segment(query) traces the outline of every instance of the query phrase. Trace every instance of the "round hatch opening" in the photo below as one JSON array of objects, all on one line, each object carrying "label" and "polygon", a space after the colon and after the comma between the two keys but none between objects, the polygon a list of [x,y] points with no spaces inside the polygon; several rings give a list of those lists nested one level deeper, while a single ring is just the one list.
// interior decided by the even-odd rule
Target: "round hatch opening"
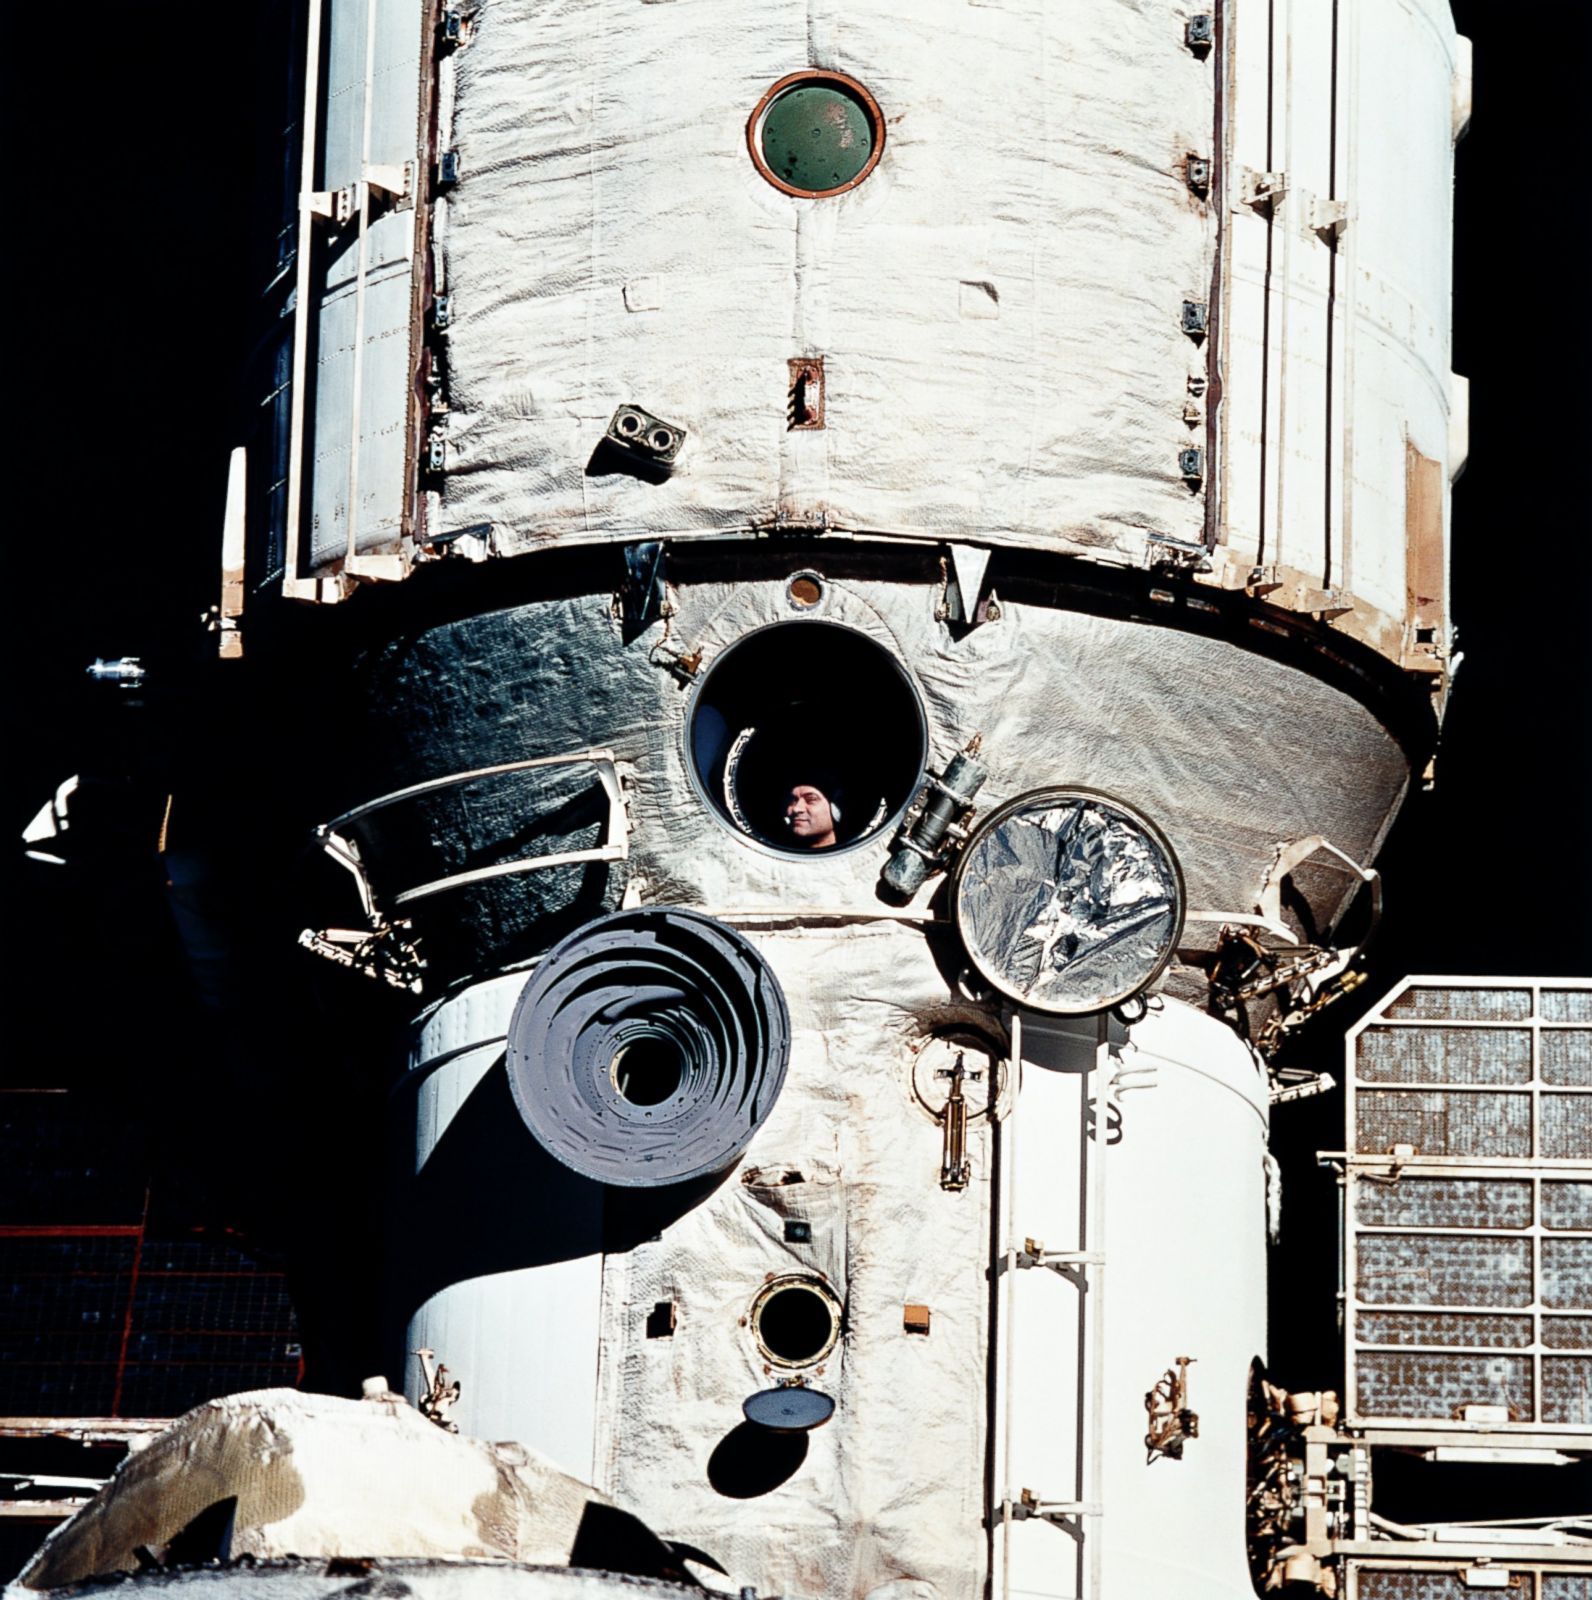
[{"label": "round hatch opening", "polygon": [[785,193],[802,198],[820,198],[845,193],[865,180],[877,164],[884,148],[884,122],[877,101],[857,80],[838,72],[810,69],[782,77],[763,95],[747,124],[748,147],[755,165],[766,180]]},{"label": "round hatch opening", "polygon": [[612,1058],[610,1074],[614,1089],[623,1100],[635,1106],[648,1107],[662,1104],[678,1092],[686,1073],[686,1061],[679,1044],[671,1038],[649,1034],[634,1038],[620,1046]]},{"label": "round hatch opening", "polygon": [[773,1363],[793,1367],[817,1363],[833,1349],[841,1330],[841,1307],[832,1292],[820,1279],[793,1275],[772,1279],[760,1292],[752,1308],[752,1325],[760,1350]]},{"label": "round hatch opening", "polygon": [[927,724],[920,697],[902,663],[890,651],[854,628],[813,618],[772,624],[748,634],[725,649],[704,675],[690,711],[687,732],[690,767],[697,788],[721,820],[748,839],[783,854],[817,856],[859,846],[892,826],[918,791],[928,754]]}]

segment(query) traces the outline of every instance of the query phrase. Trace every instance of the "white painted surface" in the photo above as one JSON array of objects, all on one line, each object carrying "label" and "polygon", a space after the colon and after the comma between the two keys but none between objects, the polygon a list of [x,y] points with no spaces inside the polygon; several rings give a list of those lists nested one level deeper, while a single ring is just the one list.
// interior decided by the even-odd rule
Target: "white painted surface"
[{"label": "white painted surface", "polygon": [[[1457,82],[1468,77],[1468,57],[1441,0],[1277,0],[1272,6],[1241,0],[1229,9],[1232,50],[1226,226],[1224,426],[1226,540],[1237,562],[1289,566],[1323,587],[1343,588],[1401,624],[1406,610],[1405,440],[1455,474],[1464,457],[1463,398],[1456,404],[1451,372],[1452,149]],[[1283,196],[1271,209],[1247,203],[1244,186],[1265,171],[1281,174]],[[1345,211],[1334,262],[1326,225],[1334,201]]]},{"label": "white painted surface", "polygon": [[[997,1595],[1157,1600],[1170,1593],[1199,1600],[1250,1600],[1243,1522],[1247,1397],[1251,1362],[1265,1350],[1265,1083],[1257,1061],[1229,1029],[1191,1008],[1169,1000],[1137,1026],[1119,1058],[1107,1053],[1091,1078],[1036,1067],[1028,1047],[1020,1101],[1002,1151],[1017,1145],[1007,1225],[1016,1244],[1035,1236],[1049,1248],[1104,1253],[1104,1265],[1083,1268],[1104,1297],[1103,1339],[1097,1346],[1089,1333],[1092,1311],[1074,1282],[1041,1267],[1012,1273],[1013,1338],[1010,1361],[1000,1356],[997,1410],[1012,1426],[1007,1494],[1030,1488],[1044,1502],[1084,1502],[1082,1547],[1042,1518],[1017,1521],[997,1537]],[[1189,1395],[1200,1429],[1181,1460],[1145,1461],[1146,1393],[1181,1354],[1192,1357]],[[1105,1144],[1105,1204],[1080,1231],[1078,1199],[1100,1145],[1077,1138],[1082,1101],[1099,1095],[1101,1072],[1120,1120],[1120,1141]],[[1078,1354],[1080,1310],[1085,1331],[1082,1371]]]},{"label": "white painted surface", "polygon": [[[415,1350],[432,1348],[462,1385],[461,1398],[450,1416],[466,1434],[523,1442],[583,1480],[592,1474],[602,1265],[600,1254],[586,1253],[529,1267],[462,1277],[427,1298],[408,1321],[405,1393],[416,1404],[425,1387]],[[526,974],[513,973],[473,986],[433,1009],[421,1026],[410,1063],[414,1095],[413,1170],[421,1175],[460,1113],[493,1074],[503,1073],[503,1038]],[[512,1204],[513,1175],[483,1172],[481,1193],[450,1188],[462,1207],[448,1226],[461,1230],[502,1227],[496,1210],[504,1181]],[[550,1233],[579,1226],[575,1217],[548,1215],[536,1224]]]}]

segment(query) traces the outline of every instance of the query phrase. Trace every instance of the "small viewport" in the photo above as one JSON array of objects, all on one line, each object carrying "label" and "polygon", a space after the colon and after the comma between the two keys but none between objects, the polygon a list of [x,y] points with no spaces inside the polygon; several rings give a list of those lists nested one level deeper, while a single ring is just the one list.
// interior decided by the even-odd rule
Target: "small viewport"
[{"label": "small viewport", "polygon": [[691,711],[688,740],[696,782],[719,817],[748,838],[784,853],[814,855],[855,847],[892,826],[915,795],[925,767],[928,737],[921,701],[903,665],[891,651],[855,629],[827,621],[803,620],[769,625],[750,634],[724,650],[704,678]]}]

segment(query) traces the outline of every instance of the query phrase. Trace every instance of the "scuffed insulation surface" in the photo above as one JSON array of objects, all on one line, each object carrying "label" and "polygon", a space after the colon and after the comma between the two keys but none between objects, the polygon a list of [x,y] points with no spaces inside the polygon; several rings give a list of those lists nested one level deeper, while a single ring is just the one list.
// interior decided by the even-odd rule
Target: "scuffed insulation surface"
[{"label": "scuffed insulation surface", "polygon": [[[1031,788],[1079,782],[1126,800],[1166,832],[1182,868],[1190,911],[1252,913],[1280,843],[1320,833],[1360,861],[1373,858],[1408,780],[1401,746],[1365,707],[1307,674],[1180,630],[1022,604],[1005,604],[1002,619],[958,637],[934,617],[931,585],[826,579],[818,618],[862,633],[908,669],[924,709],[931,771],[980,732],[991,775],[977,799],[981,813]],[[393,641],[366,660],[364,743],[352,752],[354,783],[381,772],[384,789],[498,762],[608,747],[630,776],[630,861],[622,868],[562,867],[440,897],[424,907],[434,954],[456,951],[463,971],[531,954],[615,903],[616,886],[628,880],[642,904],[679,903],[709,911],[796,906],[874,914],[890,830],[850,852],[806,858],[760,849],[719,817],[695,787],[686,751],[686,717],[722,653],[754,628],[790,622],[789,673],[801,674],[808,645],[779,580],[672,588],[675,615],[627,645],[602,593],[485,614]],[[422,825],[392,807],[364,826],[373,862],[394,857],[379,835],[401,827],[409,881],[469,865],[591,842],[596,825],[550,785],[542,812],[524,805],[531,788],[514,779],[513,804],[489,799],[481,786],[429,796]],[[1359,882],[1336,862],[1319,857],[1293,874],[1316,930],[1330,928]],[[683,685],[667,664],[686,650],[702,653],[698,675]],[[1324,740],[1339,754],[1330,766],[1315,758]],[[352,787],[342,804],[370,798]]]},{"label": "scuffed insulation surface", "polygon": [[[457,86],[451,132],[463,179],[438,207],[438,287],[452,295],[445,529],[492,521],[505,553],[561,542],[790,523],[971,536],[1143,562],[1149,533],[1199,539],[1205,505],[1179,473],[1190,378],[1206,374],[1204,345],[1182,332],[1182,303],[1209,299],[1216,235],[1209,207],[1186,186],[1182,163],[1214,139],[1213,68],[1184,47],[1185,8],[1142,3],[1083,7],[778,3],[735,15],[705,0],[609,8],[488,0],[474,12],[472,40],[450,60]],[[877,97],[888,130],[882,161],[858,189],[828,200],[795,199],[766,183],[747,154],[746,120],[775,80],[811,65],[852,74]],[[652,484],[592,460],[608,419],[623,401],[684,427],[690,436],[672,479]],[[826,361],[826,426],[787,432],[789,359],[821,355]]]},{"label": "scuffed insulation surface", "polygon": [[[935,1018],[955,1019],[935,952],[916,930],[879,927],[760,933],[759,944],[792,1001],[793,1057],[785,1088],[742,1167],[655,1240],[603,1259],[597,1481],[660,1531],[709,1551],[732,1573],[758,1573],[760,1591],[802,1597],[865,1595],[894,1578],[930,1581],[939,1600],[971,1600],[982,1593],[991,1155],[987,1120],[970,1123],[971,1185],[957,1192],[938,1186],[942,1132],[912,1092],[911,1049]],[[817,1275],[842,1303],[845,1337],[815,1367],[782,1369],[761,1354],[749,1319],[754,1294],[772,1274]],[[797,1372],[838,1403],[833,1420],[809,1436],[773,1436],[742,1421],[741,1401]],[[663,1338],[648,1314],[661,1302],[674,1306],[675,1331]],[[908,1331],[903,1313],[910,1304],[929,1307],[927,1333]],[[790,1242],[787,1223],[805,1223],[810,1239]]]},{"label": "scuffed insulation surface", "polygon": [[567,1562],[589,1507],[606,1499],[519,1444],[495,1444],[443,1432],[395,1394],[356,1401],[277,1388],[228,1396],[195,1408],[122,1464],[113,1480],[44,1544],[20,1576],[29,1589],[57,1588],[100,1574],[137,1572],[196,1518],[223,1500],[236,1500],[229,1540],[231,1556],[265,1561],[298,1555],[486,1558],[500,1561]]}]

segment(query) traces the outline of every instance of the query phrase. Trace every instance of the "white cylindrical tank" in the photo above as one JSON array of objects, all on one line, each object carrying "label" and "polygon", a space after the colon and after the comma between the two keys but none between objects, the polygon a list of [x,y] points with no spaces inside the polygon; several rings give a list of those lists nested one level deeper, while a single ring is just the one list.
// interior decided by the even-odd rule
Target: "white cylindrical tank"
[{"label": "white cylindrical tank", "polygon": [[405,1393],[418,1403],[426,1383],[418,1350],[434,1349],[464,1384],[452,1418],[466,1434],[527,1442],[578,1478],[589,1480],[592,1470],[601,1279],[601,1211],[599,1199],[526,1137],[502,1078],[503,1040],[526,974],[517,971],[471,987],[433,1009],[417,1027],[408,1072],[396,1094],[396,1124],[408,1177],[405,1216],[392,1235],[398,1264],[392,1277],[407,1335]]},{"label": "white cylindrical tank", "polygon": [[[1463,460],[1463,388],[1448,372],[1449,171],[1468,96],[1466,52],[1439,0],[1230,0],[1211,6],[896,3],[556,7],[506,0],[453,9],[420,51],[375,45],[416,11],[327,0],[333,25],[311,41],[304,194],[292,358],[260,483],[287,482],[284,545],[264,544],[293,599],[344,600],[364,581],[412,579],[353,679],[361,755],[340,861],[357,866],[375,941],[412,934],[446,998],[420,1019],[397,1111],[406,1149],[394,1225],[394,1324],[462,1381],[461,1425],[531,1444],[759,1589],[794,1596],[1244,1597],[1245,1402],[1264,1329],[1266,1082],[1246,1042],[1206,1013],[1211,952],[1225,923],[1324,949],[1433,742],[1447,658],[1447,482]],[[671,1185],[580,1177],[531,1135],[507,1051],[516,1001],[537,961],[615,910],[701,914],[743,934],[782,988],[790,1043],[749,1145],[725,1169]],[[905,907],[879,888],[899,819],[957,752],[979,749],[985,808],[1062,783],[1107,791],[1154,821],[1179,859],[1191,913],[1157,1005],[1118,1043],[1011,1011],[973,983],[937,876]],[[793,852],[773,790],[819,777],[846,819],[832,851]],[[741,1403],[780,1385],[833,1399],[834,1417],[809,1436],[746,1432]],[[769,142],[770,119],[804,93],[833,184]],[[961,1173],[943,1092],[958,1071],[976,1086]],[[818,1343],[783,1355],[777,1304]]]},{"label": "white cylindrical tank", "polygon": [[[1440,690],[1447,657],[1447,488],[1466,456],[1467,388],[1451,371],[1452,145],[1469,116],[1470,56],[1442,0],[1229,0],[1212,8],[855,3],[816,22],[805,3],[761,7],[756,27],[714,0],[639,11],[594,32],[587,14],[501,0],[455,13],[438,49],[412,0],[389,0],[369,53],[364,6],[327,0],[335,26],[312,54],[306,123],[324,136],[305,166],[297,227],[308,242],[347,196],[351,250],[301,253],[291,377],[267,403],[283,415],[250,475],[276,483],[284,436],[293,491],[270,515],[289,595],[339,600],[361,581],[395,580],[463,534],[476,557],[635,539],[740,535],[775,525],[1043,550],[1122,567],[1169,566],[1360,644]],[[833,193],[793,190],[755,158],[768,95],[803,72],[850,84],[870,109],[874,155],[859,178]],[[615,470],[597,454],[617,406],[663,418],[685,443],[665,474]],[[424,193],[401,174],[405,159],[440,180]],[[816,398],[792,427],[798,373]]]},{"label": "white cylindrical tank", "polygon": [[[1151,1010],[1120,1049],[1061,1032],[1046,1018],[1026,1018],[1022,1091],[1001,1132],[1006,1251],[996,1406],[1003,1435],[997,1456],[995,1595],[1145,1600],[1171,1593],[1197,1600],[1246,1600],[1251,1591],[1245,1549],[1246,1408],[1252,1362],[1265,1353],[1267,1092],[1259,1061],[1225,1026],[1175,1001]],[[1166,1407],[1196,1412],[1198,1437],[1151,1452],[1146,1397],[1164,1377],[1185,1377],[1187,1393]]]},{"label": "white cylindrical tank", "polygon": [[[409,1348],[433,1348],[464,1387],[454,1418],[468,1432],[513,1436],[596,1483],[661,1531],[714,1554],[743,1582],[790,1595],[860,1594],[907,1577],[945,1597],[983,1594],[993,1549],[995,1593],[1040,1596],[1182,1594],[1240,1599],[1249,1592],[1244,1547],[1245,1408],[1251,1367],[1265,1343],[1265,1091],[1257,1061],[1226,1027],[1174,1001],[1150,1012],[1123,1045],[1096,1045],[1097,1023],[1075,1023],[1059,1048],[1042,1018],[1018,1019],[1025,1066],[1012,1072],[1001,1012],[960,999],[942,977],[946,931],[896,923],[782,930],[768,913],[753,936],[789,998],[795,1051],[779,1103],[735,1169],[688,1198],[642,1191],[639,1227],[617,1197],[550,1163],[517,1121],[504,1079],[504,1038],[524,974],[508,974],[450,997],[421,1026],[403,1103],[415,1109],[414,1172],[400,1232],[408,1258],[440,1237],[462,1241],[442,1283],[412,1309]],[[823,1284],[839,1314],[830,1349],[814,1363],[780,1363],[759,1342],[756,1300],[770,1280]],[[967,1186],[943,1186],[944,1133],[927,1107],[947,1037],[970,1053]],[[744,1398],[794,1377],[837,1400],[835,1418],[814,1434],[782,1442],[742,1421]],[[1190,1356],[1188,1403],[1200,1422],[1183,1454],[1146,1461],[1146,1393]],[[1020,1518],[1024,1491],[1074,1519],[1076,1538],[1041,1515]],[[405,1387],[419,1401],[425,1376],[412,1360]],[[1021,1261],[1033,1249],[1074,1259]]]}]

